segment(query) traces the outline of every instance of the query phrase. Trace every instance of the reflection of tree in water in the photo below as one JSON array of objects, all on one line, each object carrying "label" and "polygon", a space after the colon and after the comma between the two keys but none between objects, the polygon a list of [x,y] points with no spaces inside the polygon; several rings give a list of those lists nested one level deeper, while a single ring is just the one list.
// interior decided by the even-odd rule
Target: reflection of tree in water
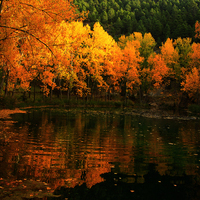
[{"label": "reflection of tree in water", "polygon": [[[94,200],[92,199],[99,200],[135,200],[157,200],[175,200],[179,199],[184,200],[195,200],[200,198],[200,194],[199,191],[200,187],[197,181],[194,176],[189,176],[185,175],[181,176],[171,176],[167,175],[161,176],[156,169],[156,164],[148,164],[148,173],[144,175],[144,183],[138,183],[137,180],[138,176],[136,174],[132,175],[128,175],[121,173],[117,173],[118,170],[114,169],[111,172],[102,174],[100,175],[106,180],[98,184],[93,185],[90,189],[84,184],[80,185],[73,188],[68,188],[62,187],[55,190],[54,194],[61,195],[60,199],[64,199],[83,200]],[[132,183],[127,183],[126,181],[130,176],[136,180]]]},{"label": "reflection of tree in water", "polygon": [[[170,199],[171,200],[179,195],[185,199],[188,195],[195,196],[191,193],[197,191],[198,185],[192,176],[177,176],[178,172],[182,174],[181,168],[187,174],[197,175],[197,167],[199,159],[198,150],[199,146],[196,141],[200,138],[193,127],[192,132],[186,125],[180,130],[179,137],[171,139],[165,131],[163,133],[163,126],[157,122],[157,126],[153,125],[155,121],[139,120],[126,116],[83,115],[82,113],[59,115],[51,113],[51,115],[43,114],[36,112],[34,116],[29,115],[30,119],[21,119],[21,123],[15,124],[16,133],[13,136],[11,141],[0,143],[2,148],[0,152],[0,174],[2,178],[12,176],[22,180],[24,178],[44,181],[50,183],[54,189],[61,185],[69,186],[70,196],[64,187],[63,190],[66,193],[65,198],[73,199],[71,195],[77,194],[75,199],[79,199],[80,194],[84,191],[85,199]],[[145,165],[149,162],[158,164],[158,167],[153,164]],[[78,186],[78,184],[86,183],[86,185]],[[181,144],[185,145],[183,151]],[[170,176],[165,175],[168,172]],[[105,173],[110,171],[112,169],[110,173]],[[189,197],[188,200],[193,199]]]}]

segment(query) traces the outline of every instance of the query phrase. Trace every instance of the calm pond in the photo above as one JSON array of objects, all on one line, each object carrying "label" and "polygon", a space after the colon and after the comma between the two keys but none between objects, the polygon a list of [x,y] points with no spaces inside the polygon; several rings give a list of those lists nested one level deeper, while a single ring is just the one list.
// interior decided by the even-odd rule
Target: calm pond
[{"label": "calm pond", "polygon": [[[52,192],[57,195],[62,195],[58,199],[162,199],[200,199],[200,120],[181,120],[153,119],[101,110],[70,110],[47,108],[46,109],[30,110],[25,114],[15,114],[11,116],[14,123],[3,131],[7,131],[7,136],[0,139],[0,194],[0,199],[9,199],[13,195],[17,195],[23,199],[40,197],[36,196],[43,191]],[[32,180],[32,185],[38,183],[43,183],[43,186],[34,189],[35,193],[31,193],[27,188],[31,185]],[[11,185],[18,188],[18,193],[8,187]],[[43,198],[56,199],[56,196]],[[19,194],[19,191],[23,191],[23,195]],[[67,195],[67,189],[71,188]],[[48,187],[42,189],[46,184]],[[76,194],[72,195],[73,190]],[[63,190],[65,194],[61,194]]]}]

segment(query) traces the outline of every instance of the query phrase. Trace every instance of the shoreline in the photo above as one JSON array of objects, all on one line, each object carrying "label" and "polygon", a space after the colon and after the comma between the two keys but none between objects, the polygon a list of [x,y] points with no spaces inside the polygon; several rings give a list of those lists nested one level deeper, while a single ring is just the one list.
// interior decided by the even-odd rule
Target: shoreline
[{"label": "shoreline", "polygon": [[[96,112],[96,109],[98,109],[98,113],[106,113],[104,112],[111,114],[118,114],[123,115],[121,114],[129,115],[138,116],[155,119],[159,119],[180,120],[200,120],[200,116],[199,115],[195,115],[187,110],[180,110],[185,114],[176,113],[175,114],[173,110],[166,110],[151,108],[147,109],[141,108],[130,108],[132,107],[121,108],[109,106],[105,107],[106,106],[68,106],[70,105],[60,107],[59,105],[53,105],[55,106],[49,105],[41,106],[31,106],[27,107],[15,108],[14,110],[10,109],[0,109],[0,120],[10,119],[12,118],[10,115],[18,113],[27,113],[27,110],[32,109],[41,109],[45,108],[49,109],[51,108],[67,110],[69,109],[72,110],[81,109],[78,111],[82,110],[82,112],[87,113]],[[103,109],[107,109],[106,111]]]}]

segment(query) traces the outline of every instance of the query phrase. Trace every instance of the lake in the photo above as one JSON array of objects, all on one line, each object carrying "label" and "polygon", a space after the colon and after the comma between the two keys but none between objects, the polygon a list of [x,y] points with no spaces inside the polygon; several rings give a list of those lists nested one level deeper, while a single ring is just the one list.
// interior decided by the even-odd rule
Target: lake
[{"label": "lake", "polygon": [[[0,192],[3,191],[0,199],[10,198],[14,195],[22,199],[36,198],[51,199],[61,198],[76,199],[186,199],[200,199],[200,120],[180,120],[147,118],[105,109],[94,110],[45,108],[36,110],[31,109],[25,114],[16,114],[12,115],[12,124],[6,121],[9,125],[1,128],[5,135],[0,138]],[[46,195],[54,192],[55,197]]]}]

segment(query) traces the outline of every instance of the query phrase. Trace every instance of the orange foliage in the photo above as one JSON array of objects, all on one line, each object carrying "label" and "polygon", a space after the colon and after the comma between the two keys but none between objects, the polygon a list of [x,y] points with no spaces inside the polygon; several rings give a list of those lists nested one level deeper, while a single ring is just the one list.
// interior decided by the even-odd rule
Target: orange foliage
[{"label": "orange foliage", "polygon": [[189,96],[194,98],[195,100],[196,98],[195,94],[196,95],[198,95],[200,87],[200,78],[198,69],[195,67],[194,67],[191,72],[187,75],[186,74],[186,78],[184,82],[182,82],[183,89],[182,90],[187,92],[189,95]]},{"label": "orange foliage", "polygon": [[161,51],[161,54],[163,59],[167,65],[168,66],[173,69],[174,68],[174,64],[175,66],[178,62],[178,60],[179,56],[177,51],[175,50],[172,39],[170,39],[168,38],[166,42],[160,47]]},{"label": "orange foliage", "polygon": [[196,38],[200,38],[200,25],[198,21],[196,21],[195,26],[195,31],[196,35],[195,36]]},{"label": "orange foliage", "polygon": [[[5,73],[10,85],[15,85],[16,79],[18,79],[18,86],[26,90],[28,89],[31,79],[32,81],[38,66],[52,65],[57,59],[55,59],[54,44],[55,38],[52,38],[52,31],[62,20],[69,21],[83,17],[83,15],[76,14],[76,9],[71,0],[66,1],[62,0],[58,2],[53,0],[46,1],[44,0],[39,1],[29,0],[18,1],[12,0],[10,1],[1,1],[0,20],[0,41],[1,49],[0,53],[1,63],[1,68]],[[48,85],[53,85],[52,80],[48,79]],[[23,73],[23,78],[19,75]],[[49,78],[52,75],[48,75]]]},{"label": "orange foliage", "polygon": [[161,56],[162,55],[156,55],[154,56],[150,56],[148,60],[148,62],[151,67],[151,77],[154,83],[154,87],[158,88],[161,84],[163,80],[163,76],[164,78],[168,73],[169,69],[166,65],[164,61]]},{"label": "orange foliage", "polygon": [[200,44],[198,43],[193,43],[192,46],[192,52],[190,53],[190,57],[191,59],[190,64],[192,68],[195,67],[197,67],[199,70],[200,60]]},{"label": "orange foliage", "polygon": [[122,51],[123,56],[122,58],[121,71],[122,77],[124,77],[126,79],[128,88],[129,87],[132,88],[132,85],[136,83],[139,84],[140,84],[139,76],[138,72],[140,64],[143,60],[144,59],[140,56],[139,47],[140,49],[140,45],[139,41],[134,41],[134,40],[132,41],[128,41],[125,48]]},{"label": "orange foliage", "polygon": [[198,100],[198,96],[200,87],[200,78],[199,73],[200,67],[199,69],[200,61],[200,44],[194,43],[192,45],[192,52],[188,55],[190,56],[190,60],[189,67],[190,65],[190,70],[186,71],[182,71],[186,74],[184,79],[181,84],[183,88],[181,89],[184,91],[188,93],[190,98],[193,98],[194,100]]},{"label": "orange foliage", "polygon": [[[121,36],[118,43],[107,33],[99,23],[95,23],[92,31],[88,25],[84,26],[82,20],[85,16],[85,13],[77,14],[76,9],[71,0],[62,0],[57,2],[53,0],[45,1],[24,0],[18,1],[11,0],[9,1],[1,1],[0,20],[0,68],[2,71],[2,81],[0,91],[4,85],[5,92],[20,89],[24,91],[30,90],[30,83],[34,80],[39,80],[41,84],[41,88],[44,94],[48,95],[51,87],[51,89],[58,88],[61,90],[73,90],[77,96],[81,96],[91,94],[93,90],[105,91],[118,90],[122,89],[122,81],[126,89],[132,90],[134,86],[142,86],[146,93],[149,90],[148,85],[160,86],[165,76],[171,76],[180,82],[185,79],[185,75],[194,67],[198,68],[200,52],[199,44],[193,43],[191,49],[191,38],[183,39],[179,38],[174,42],[168,38],[166,42],[160,47],[161,54],[155,54],[154,49],[156,43],[151,34],[135,32],[129,36]],[[196,37],[199,37],[200,29],[199,21],[195,23],[196,32]]]}]

